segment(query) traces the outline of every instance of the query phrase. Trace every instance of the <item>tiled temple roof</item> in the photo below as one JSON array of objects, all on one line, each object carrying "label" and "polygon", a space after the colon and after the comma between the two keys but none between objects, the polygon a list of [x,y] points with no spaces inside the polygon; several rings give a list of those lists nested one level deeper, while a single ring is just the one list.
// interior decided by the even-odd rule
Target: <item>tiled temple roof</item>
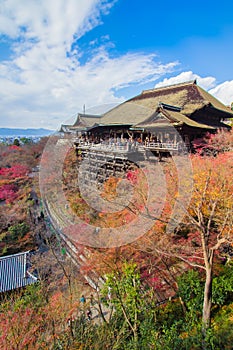
[{"label": "tiled temple roof", "polygon": [[[134,126],[145,121],[152,116],[161,104],[166,105],[175,106],[181,110],[173,112],[180,115],[178,119],[191,126],[200,127],[206,126],[203,122],[199,123],[196,121],[192,122],[192,114],[199,110],[206,108],[209,108],[216,111],[223,118],[228,118],[233,117],[233,111],[223,104],[210,94],[196,84],[196,81],[182,83],[143,91],[141,94],[127,101],[105,113],[101,119],[101,124],[103,125],[130,124]],[[215,125],[208,125],[211,129]],[[168,112],[172,114],[173,110]]]},{"label": "tiled temple roof", "polygon": [[0,292],[4,292],[16,289],[22,287],[24,287],[37,281],[37,278],[28,272],[27,267],[27,262],[29,251],[21,253],[7,256],[0,257]]},{"label": "tiled temple roof", "polygon": [[[146,90],[139,95],[132,98],[111,109],[102,115],[91,115],[79,113],[75,122],[69,129],[71,132],[80,131],[86,131],[99,126],[101,127],[122,126],[136,127],[142,123],[146,125],[148,121],[154,116],[159,106],[163,107],[164,111],[168,109],[168,123],[172,124],[174,119],[174,125],[186,125],[197,128],[208,129],[215,129],[223,127],[230,128],[221,121],[233,117],[233,111],[196,84],[196,80],[183,83]],[[153,127],[158,127],[158,124],[153,123]]]},{"label": "tiled temple roof", "polygon": [[183,83],[167,86],[157,88],[143,91],[141,94],[129,100],[128,102],[136,103],[155,110],[159,103],[162,102],[167,104],[182,107],[182,114],[191,114],[197,110],[205,106],[210,105],[216,109],[223,111],[227,113],[233,117],[233,111],[218,100],[213,96],[196,84],[196,81],[191,81]]},{"label": "tiled temple roof", "polygon": [[70,125],[70,130],[81,130],[92,126],[95,124],[100,122],[101,115],[95,115],[83,114],[79,113],[75,122],[71,127]]}]

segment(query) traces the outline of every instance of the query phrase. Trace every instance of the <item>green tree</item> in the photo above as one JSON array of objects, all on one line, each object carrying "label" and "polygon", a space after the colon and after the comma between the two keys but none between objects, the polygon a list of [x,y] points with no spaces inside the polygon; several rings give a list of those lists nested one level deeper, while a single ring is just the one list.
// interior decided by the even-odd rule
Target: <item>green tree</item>
[{"label": "green tree", "polygon": [[30,138],[25,137],[21,137],[20,140],[23,144],[29,144],[33,143],[32,139]]},{"label": "green tree", "polygon": [[123,338],[128,339],[130,333],[132,336],[132,342],[129,342],[128,348],[139,349],[143,338],[143,334],[146,335],[148,330],[150,321],[152,320],[153,326],[155,321],[153,311],[153,297],[150,301],[150,311],[148,308],[148,298],[150,294],[145,291],[145,286],[143,286],[140,278],[140,274],[135,263],[124,263],[122,268],[106,275],[106,282],[102,292],[108,306],[112,306],[114,309],[114,318],[118,318],[121,322],[119,329],[119,333]]},{"label": "green tree", "polygon": [[20,146],[20,143],[18,139],[16,138],[15,137],[13,144],[13,145],[18,146]]}]

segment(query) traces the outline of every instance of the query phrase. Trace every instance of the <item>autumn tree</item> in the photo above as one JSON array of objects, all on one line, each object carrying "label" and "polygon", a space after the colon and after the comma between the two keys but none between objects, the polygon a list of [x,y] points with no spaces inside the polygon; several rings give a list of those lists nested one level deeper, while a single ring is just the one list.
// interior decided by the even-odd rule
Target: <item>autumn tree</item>
[{"label": "autumn tree", "polygon": [[[221,250],[221,246],[225,246],[225,251],[229,250],[232,245],[233,233],[232,227],[233,197],[233,184],[230,176],[232,165],[232,152],[220,153],[217,157],[201,157],[198,155],[192,157],[193,171],[193,194],[189,208],[185,211],[186,215],[180,223],[177,222],[177,227],[174,233],[171,235],[166,234],[156,242],[155,235],[150,237],[145,237],[145,241],[144,246],[146,251],[152,254],[163,255],[174,259],[174,266],[183,266],[183,270],[187,269],[187,265],[201,270],[205,272],[205,282],[203,294],[202,323],[203,336],[205,337],[207,329],[210,327],[212,299],[212,283],[213,279],[214,263]],[[226,259],[231,257],[225,253]],[[182,208],[182,202],[178,203]],[[156,235],[156,225],[154,231]]]},{"label": "autumn tree", "polygon": [[203,309],[203,333],[210,326],[212,295],[212,281],[214,257],[216,252],[224,244],[231,245],[233,237],[232,223],[233,201],[233,184],[230,175],[232,165],[233,155],[231,152],[219,155],[216,159],[211,158],[205,159],[197,157],[193,158],[194,170],[194,196],[187,218],[187,222],[192,228],[197,229],[201,240],[201,245],[204,262],[203,266],[205,270],[206,278],[205,283]]}]

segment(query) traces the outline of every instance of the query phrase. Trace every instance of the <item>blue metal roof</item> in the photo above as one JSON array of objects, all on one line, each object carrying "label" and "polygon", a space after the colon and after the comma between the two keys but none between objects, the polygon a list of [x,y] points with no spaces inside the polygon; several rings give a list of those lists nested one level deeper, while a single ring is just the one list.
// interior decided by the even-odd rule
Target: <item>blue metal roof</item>
[{"label": "blue metal roof", "polygon": [[31,274],[27,270],[27,265],[28,255],[29,251],[25,252],[7,256],[0,257],[0,292],[4,292],[29,285],[37,281],[37,278]]}]

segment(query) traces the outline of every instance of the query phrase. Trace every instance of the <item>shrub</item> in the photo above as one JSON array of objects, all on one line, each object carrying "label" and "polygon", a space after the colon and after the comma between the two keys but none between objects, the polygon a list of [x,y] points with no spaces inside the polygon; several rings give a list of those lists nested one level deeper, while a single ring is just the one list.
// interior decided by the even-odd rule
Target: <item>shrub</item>
[{"label": "shrub", "polygon": [[25,223],[24,222],[11,226],[8,230],[8,231],[10,234],[12,239],[22,238],[29,230],[29,226]]}]

